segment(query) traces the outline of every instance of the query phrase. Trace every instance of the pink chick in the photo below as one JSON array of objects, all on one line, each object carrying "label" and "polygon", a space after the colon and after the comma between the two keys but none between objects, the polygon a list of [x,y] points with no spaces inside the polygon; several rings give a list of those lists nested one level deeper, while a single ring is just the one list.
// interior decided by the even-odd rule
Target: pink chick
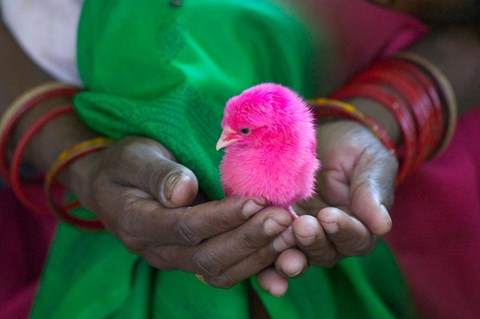
[{"label": "pink chick", "polygon": [[316,140],[313,116],[306,104],[295,92],[281,85],[270,83],[263,83],[248,89],[227,101],[222,122],[222,134],[216,145],[217,151],[225,147],[225,153],[220,166],[222,186],[226,195],[236,195],[247,198],[265,198],[271,205],[285,208],[289,211],[293,219],[299,218],[291,206],[296,202],[309,197],[314,193],[315,173],[320,167],[320,163],[316,157]]}]

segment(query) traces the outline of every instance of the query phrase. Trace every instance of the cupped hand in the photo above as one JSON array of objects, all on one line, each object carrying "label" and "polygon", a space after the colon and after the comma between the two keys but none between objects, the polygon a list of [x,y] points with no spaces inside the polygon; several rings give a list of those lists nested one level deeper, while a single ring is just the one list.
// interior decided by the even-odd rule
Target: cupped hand
[{"label": "cupped hand", "polygon": [[[141,256],[154,267],[164,270],[178,269],[202,275],[210,285],[226,288],[257,273],[274,262],[279,253],[272,243],[275,237],[286,229],[291,223],[289,213],[279,208],[265,208],[262,201],[238,199],[234,197],[193,205],[198,191],[197,179],[189,169],[179,164],[163,146],[147,138],[129,137],[117,142],[105,150],[88,157],[77,163],[76,171],[84,172],[76,180],[85,181],[76,185],[87,185],[82,188],[78,186],[76,192],[84,206],[95,212],[104,223],[107,229],[119,239],[130,251]],[[84,167],[97,167],[89,170]]]},{"label": "cupped hand", "polygon": [[325,267],[331,267],[344,257],[368,254],[374,248],[377,237],[385,234],[391,229],[391,219],[388,213],[393,201],[393,194],[398,165],[397,161],[367,128],[350,121],[335,121],[320,125],[317,130],[317,152],[322,164],[322,168],[317,178],[317,194],[311,199],[298,204],[296,210],[302,215],[292,224],[292,228],[282,234],[286,242],[295,241],[296,247],[283,251],[275,262],[276,272],[271,268],[261,280],[269,284],[275,281],[278,286],[282,280],[286,288],[286,278],[299,275],[310,265]]}]

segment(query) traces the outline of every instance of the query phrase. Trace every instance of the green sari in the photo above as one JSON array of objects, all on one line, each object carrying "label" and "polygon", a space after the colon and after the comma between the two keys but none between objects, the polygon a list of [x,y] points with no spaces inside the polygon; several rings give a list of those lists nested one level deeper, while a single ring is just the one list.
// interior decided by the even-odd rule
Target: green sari
[{"label": "green sari", "polygon": [[[300,17],[293,9],[265,0],[185,0],[180,7],[171,6],[168,1],[150,0],[141,1],[125,0],[87,0],[83,8],[78,35],[78,55],[79,71],[87,89],[76,97],[75,105],[79,115],[87,124],[101,134],[117,138],[132,135],[142,135],[158,140],[170,150],[180,162],[194,171],[204,192],[212,199],[223,198],[218,169],[221,153],[215,151],[215,143],[221,131],[220,125],[225,101],[245,89],[261,82],[274,82],[289,86],[307,98],[313,97],[319,85],[314,79],[322,70],[322,61],[327,63],[327,46],[315,39],[322,38],[300,22]],[[412,307],[401,276],[391,253],[382,241],[368,257],[345,259],[332,269],[312,267],[301,277],[290,280],[289,290],[282,298],[273,297],[259,287],[255,276],[227,290],[211,287],[198,281],[193,274],[177,271],[164,272],[151,267],[141,258],[128,252],[119,241],[106,232],[90,233],[62,224],[58,229],[31,316],[35,319],[96,318],[249,318],[248,290],[251,285],[273,318],[379,318],[409,318],[413,316]]]}]

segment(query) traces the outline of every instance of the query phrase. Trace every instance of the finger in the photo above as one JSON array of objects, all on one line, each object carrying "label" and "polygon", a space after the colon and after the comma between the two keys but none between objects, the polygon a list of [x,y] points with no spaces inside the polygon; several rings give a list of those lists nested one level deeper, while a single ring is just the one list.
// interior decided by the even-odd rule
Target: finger
[{"label": "finger", "polygon": [[392,206],[396,174],[398,164],[392,155],[384,151],[385,152],[377,152],[373,155],[368,152],[364,152],[357,165],[357,170],[352,181],[352,194],[350,207],[351,213],[367,226],[367,228],[377,236],[381,236],[390,231],[392,222],[386,207]]},{"label": "finger", "polygon": [[[267,267],[273,264],[278,254],[269,244],[243,259],[230,267],[228,258],[213,256],[214,263],[208,263],[200,268],[209,267],[207,274],[202,270],[199,269],[198,264],[191,262],[191,258],[187,258],[194,253],[193,248],[186,246],[179,246],[173,245],[165,246],[153,253],[144,256],[148,263],[154,267],[163,270],[170,270],[179,269],[196,274],[200,274],[205,282],[213,286],[227,289],[241,281],[246,279],[260,272]],[[209,254],[209,252],[203,251],[203,255]],[[222,268],[221,270],[213,270],[217,267]],[[210,272],[215,272],[215,275],[211,275]],[[213,268],[209,268],[211,264]]]},{"label": "finger", "polygon": [[234,197],[230,197],[223,200],[209,202],[187,208],[166,209],[153,200],[145,199],[139,199],[124,208],[125,213],[118,218],[119,228],[124,231],[120,236],[128,247],[136,246],[136,252],[147,249],[149,244],[157,245],[184,245],[195,246],[205,240],[236,228],[245,223],[250,217],[264,208],[261,201],[251,199],[247,200]]},{"label": "finger", "polygon": [[344,212],[339,209],[331,207],[323,209],[318,213],[317,217],[320,224],[323,228],[327,235],[327,237],[334,246],[340,256],[351,256],[364,255],[370,252],[375,247],[375,238],[363,224],[355,218]]},{"label": "finger", "polygon": [[305,253],[310,263],[322,267],[330,267],[336,264],[339,258],[338,254],[335,248],[326,236],[326,235],[319,221],[315,216],[305,215],[300,217],[293,223],[292,227],[298,247]]},{"label": "finger", "polygon": [[259,283],[262,288],[267,291],[274,296],[280,297],[285,294],[288,288],[288,279],[280,274],[272,267],[268,267],[260,272],[257,277]]},{"label": "finger", "polygon": [[197,246],[187,247],[187,253],[179,255],[174,255],[163,247],[156,249],[154,253],[159,256],[158,259],[162,260],[171,258],[172,262],[179,266],[186,265],[188,271],[198,273],[208,278],[220,276],[235,265],[246,259],[250,256],[256,254],[257,258],[250,258],[243,266],[242,273],[255,273],[259,271],[257,264],[261,264],[263,268],[272,263],[274,259],[278,254],[273,245],[274,238],[287,229],[291,222],[291,217],[287,211],[279,208],[270,207],[261,211],[251,218],[248,222],[229,232],[221,234],[206,241]]},{"label": "finger", "polygon": [[250,277],[253,275],[257,274],[267,267],[273,264],[278,255],[278,253],[268,243],[268,245],[259,250],[238,262],[231,267],[215,276],[207,277],[206,281],[213,286],[225,288],[229,288],[237,283]]},{"label": "finger", "polygon": [[308,267],[308,262],[305,253],[300,250],[296,248],[290,248],[281,253],[275,261],[275,267],[278,272],[287,278],[292,277],[296,277],[302,274]]},{"label": "finger", "polygon": [[359,220],[374,234],[378,236],[383,236],[391,230],[392,224],[392,220],[384,203],[392,201],[384,198],[391,195],[387,195],[371,182],[367,181],[359,185],[353,190],[351,208],[351,213]]},{"label": "finger", "polygon": [[109,170],[110,173],[114,173],[115,181],[120,185],[128,187],[135,187],[145,192],[157,200],[166,207],[178,207],[190,204],[196,197],[198,190],[198,182],[193,172],[181,164],[177,163],[169,151],[160,144],[150,139],[138,137],[130,137],[117,142],[114,147],[113,154],[108,160],[107,167],[115,167],[115,170]]},{"label": "finger", "polygon": [[[209,283],[219,287],[227,288],[253,275],[257,274],[265,268],[271,265],[276,260],[280,252],[282,254],[292,249],[288,249],[295,245],[295,239],[293,233],[292,228],[288,227],[285,231],[281,232],[274,240],[269,242],[266,246],[256,251],[244,259],[241,260],[230,268],[218,275],[208,279]],[[299,274],[303,269],[304,265],[300,266],[301,270],[296,270],[298,262],[295,262],[299,259],[292,260],[283,258],[285,261],[287,272]],[[299,252],[303,257],[305,266],[306,264],[306,258],[303,253]]]}]

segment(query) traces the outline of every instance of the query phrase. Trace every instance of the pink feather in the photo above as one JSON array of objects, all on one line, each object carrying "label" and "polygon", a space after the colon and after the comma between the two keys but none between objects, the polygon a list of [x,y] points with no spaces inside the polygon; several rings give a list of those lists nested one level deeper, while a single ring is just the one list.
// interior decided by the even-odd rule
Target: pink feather
[{"label": "pink feather", "polygon": [[287,208],[292,214],[292,218],[297,217],[291,207],[296,202],[309,197],[314,193],[315,173],[320,167],[320,163],[316,157],[316,140],[313,116],[306,104],[295,92],[281,85],[269,83],[264,83],[246,90],[239,95],[231,98],[226,105],[222,122],[223,133],[217,144],[217,149],[226,147],[224,156],[220,167],[221,173],[221,181],[226,195],[236,195],[247,198],[258,197],[264,198],[272,205]]}]

